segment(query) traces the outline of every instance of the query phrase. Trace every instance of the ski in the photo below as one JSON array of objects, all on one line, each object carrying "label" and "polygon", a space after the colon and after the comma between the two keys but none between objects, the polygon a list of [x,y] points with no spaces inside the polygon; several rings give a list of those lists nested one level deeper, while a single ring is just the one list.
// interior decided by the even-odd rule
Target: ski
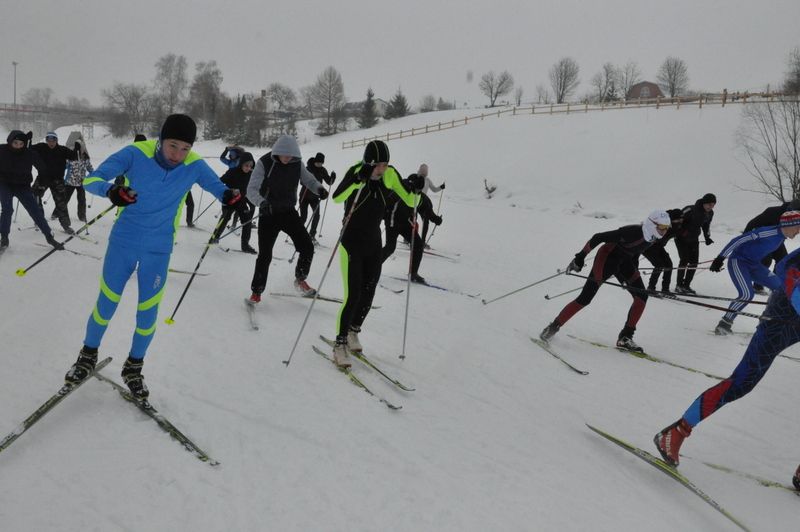
[{"label": "ski", "polygon": [[[454,263],[458,263],[459,259],[438,252],[432,251],[425,249],[422,254],[444,259]],[[409,252],[408,248],[399,248],[404,251]]]},{"label": "ski", "polygon": [[[781,489],[792,492],[800,497],[800,493],[791,485],[784,484],[780,482],[768,479],[749,473],[737,470],[723,465],[707,462],[700,460],[702,464],[710,468],[756,482],[762,486]],[[682,455],[683,458],[694,459],[688,456]]]},{"label": "ski", "polygon": [[406,290],[404,289],[393,289],[381,283],[380,282],[379,286],[384,289],[396,294],[400,294],[404,292]]},{"label": "ski", "polygon": [[[65,251],[74,255],[88,257],[97,260],[102,260],[102,257],[96,256],[91,254],[80,252],[70,249],[65,248],[63,251]],[[37,242],[33,244],[35,245],[47,248],[52,248],[52,246]]]},{"label": "ski", "polygon": [[[292,297],[304,299],[314,299],[314,296],[305,296],[301,294],[270,292],[270,296],[285,297]],[[325,301],[335,303],[342,304],[343,300],[342,299],[326,296],[318,295],[317,300]],[[379,309],[382,307],[373,305],[370,309]]]},{"label": "ski", "polygon": [[[350,354],[375,371],[396,387],[404,391],[410,392],[415,391],[415,389],[405,385],[398,380],[390,376],[377,366],[360,351],[347,350]],[[320,335],[320,339],[331,347],[334,347],[335,341]]]},{"label": "ski", "polygon": [[[233,248],[218,246],[218,249],[226,253],[235,252],[256,257],[257,253],[255,254]],[[278,257],[273,255],[272,260],[282,261],[286,261],[286,258]]]},{"label": "ski", "polygon": [[568,337],[581,342],[597,347],[608,349],[613,349],[630,355],[642,359],[657,363],[663,364],[690,372],[700,374],[716,380],[722,381],[725,378],[690,367],[681,365],[649,354],[641,351],[635,351],[616,347],[572,335],[568,333]]},{"label": "ski", "polygon": [[[424,286],[435,289],[459,295],[462,295],[471,298],[476,298],[481,294],[479,293],[472,294],[456,290],[433,284],[427,282],[423,283],[415,282],[412,281],[412,283],[417,285]],[[395,276],[387,276],[390,278],[400,281],[407,282],[409,279]]]},{"label": "ski", "polygon": [[125,400],[134,404],[143,412],[156,422],[158,426],[184,447],[188,451],[201,461],[213,466],[219,465],[221,463],[211,458],[206,452],[201,449],[190,439],[178,429],[152,406],[147,400],[139,400],[133,397],[128,389],[114,381],[95,371],[93,376],[99,380],[107,383],[114,387]]},{"label": "ski", "polygon": [[256,320],[255,312],[256,304],[251,301],[246,297],[244,300],[248,315],[250,325],[253,330],[259,330],[259,326]]},{"label": "ski", "polygon": [[377,395],[368,388],[361,380],[357,378],[349,368],[343,368],[336,365],[333,359],[316,346],[311,346],[315,353],[316,353],[330,362],[341,372],[345,374],[354,385],[360,388],[370,395],[378,399],[382,403],[392,410],[399,410],[403,407],[395,405],[384,398]]},{"label": "ski", "polygon": [[[40,420],[65,398],[82,385],[88,378],[74,385],[64,385],[52,396],[46,401],[34,412],[29,416],[15,429],[0,442],[0,453],[6,449],[20,436]],[[111,362],[111,357],[98,362],[95,367],[95,373]]]},{"label": "ski", "polygon": [[190,275],[203,276],[207,276],[211,273],[196,272],[178,269],[169,268],[168,270],[170,273],[183,274]]},{"label": "ski", "polygon": [[679,483],[696,495],[744,531],[749,531],[749,529],[715,501],[696,486],[686,477],[664,461],[645,451],[626,442],[587,423],[586,426],[594,432],[621,447],[635,456],[643,460]]},{"label": "ski", "polygon": [[573,371],[579,374],[584,375],[588,375],[590,372],[581,370],[571,364],[565,360],[549,346],[549,344],[545,342],[538,338],[529,337],[531,341],[541,347],[545,351],[560,361],[569,368]]}]

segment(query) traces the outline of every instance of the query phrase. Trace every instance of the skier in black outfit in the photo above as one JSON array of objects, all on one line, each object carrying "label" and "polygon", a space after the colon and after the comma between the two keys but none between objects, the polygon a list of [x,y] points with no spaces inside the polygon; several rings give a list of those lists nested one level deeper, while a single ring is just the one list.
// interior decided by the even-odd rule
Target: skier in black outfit
[{"label": "skier in black outfit", "polygon": [[46,239],[48,243],[57,249],[63,249],[63,245],[55,240],[52,235],[52,231],[45,218],[43,211],[37,202],[31,187],[33,166],[40,173],[44,171],[44,164],[38,155],[27,147],[31,137],[19,130],[12,130],[8,136],[7,143],[0,145],[0,250],[9,246],[9,233],[12,220],[14,196],[18,199],[19,203],[29,214]]},{"label": "skier in black outfit", "polygon": [[371,305],[381,272],[382,254],[380,223],[383,218],[391,192],[396,193],[405,204],[412,207],[419,198],[414,192],[419,192],[424,186],[424,179],[417,175],[403,183],[397,170],[389,164],[389,148],[383,141],[372,141],[367,144],[362,161],[349,168],[333,195],[334,203],[345,203],[345,219],[339,249],[344,288],[344,300],[338,316],[336,342],[333,351],[334,362],[341,367],[349,366],[348,351],[358,351],[362,349],[358,336]]},{"label": "skier in black outfit", "polygon": [[[302,184],[299,199],[301,221],[305,224],[310,206],[312,214],[312,222],[309,233],[313,243],[317,243],[315,237],[320,215],[318,208],[320,200],[319,196]],[[334,182],[337,174],[333,172],[329,175],[327,169],[323,166],[325,159],[324,153],[317,153],[315,157],[308,160],[306,168],[315,178],[320,184],[327,183],[330,187]]]},{"label": "skier in black outfit", "polygon": [[[385,218],[386,236],[386,241],[382,251],[382,262],[386,261],[388,257],[392,255],[395,250],[398,236],[401,236],[410,243],[413,236],[413,254],[411,264],[411,282],[426,284],[425,279],[419,275],[418,271],[423,257],[424,243],[417,230],[417,225],[413,217],[413,208],[409,207],[395,194],[388,206]],[[421,193],[417,212],[423,220],[432,222],[437,226],[442,223],[442,217],[435,214],[432,203],[426,194]],[[412,174],[409,178],[409,182],[403,183],[404,187],[409,190],[414,189],[410,182],[416,179],[419,174]]]},{"label": "skier in black outfit", "polygon": [[713,242],[710,236],[710,224],[713,218],[716,201],[716,195],[708,193],[691,205],[684,207],[680,231],[675,236],[675,243],[679,256],[679,267],[677,275],[677,283],[675,291],[681,293],[695,294],[696,292],[690,287],[699,261],[699,238],[702,231],[705,243],[710,246]]},{"label": "skier in black outfit", "polygon": [[[781,215],[789,211],[800,211],[800,199],[795,199],[789,202],[785,202],[781,205],[768,208],[748,222],[743,232],[747,232],[757,228],[771,226],[779,225]],[[778,262],[787,255],[787,250],[783,242],[775,251],[763,258],[762,264],[768,268],[774,259],[776,267]],[[762,295],[766,292],[763,286],[754,282],[753,286],[755,293]]]},{"label": "skier in black outfit", "polygon": [[[252,227],[251,222],[255,208],[249,200],[245,199],[249,208],[245,210],[226,205],[222,206],[221,218],[214,234],[214,239],[218,240],[232,215],[237,212],[241,212],[240,218],[242,223],[241,230],[241,250],[246,253],[257,254],[256,250],[249,245]],[[238,166],[231,168],[221,177],[221,181],[230,188],[242,191],[247,191],[249,182],[255,163],[254,159],[251,153],[247,152],[242,152],[238,158],[240,162]]]},{"label": "skier in black outfit", "polygon": [[673,263],[665,247],[667,243],[675,234],[680,228],[682,217],[682,209],[672,209],[666,211],[670,218],[671,222],[671,227],[662,238],[653,243],[648,249],[644,250],[642,254],[654,267],[651,274],[648,285],[648,290],[652,291],[656,291],[659,278],[662,272],[664,273],[661,292],[666,293],[670,293],[669,289],[673,267]]},{"label": "skier in black outfit", "polygon": [[279,233],[283,231],[290,237],[299,254],[295,272],[294,286],[303,295],[307,297],[313,296],[317,292],[305,282],[314,256],[314,246],[295,208],[297,201],[297,188],[300,180],[309,188],[316,189],[316,194],[324,200],[328,195],[328,191],[303,167],[300,149],[294,136],[284,135],[277,139],[271,151],[259,159],[251,176],[247,191],[247,198],[251,203],[260,207],[258,231],[259,251],[251,284],[252,294],[249,301],[259,303],[266,286],[269,268],[272,257],[272,249]]},{"label": "skier in black outfit", "polygon": [[40,172],[34,184],[34,191],[41,199],[48,187],[51,191],[53,200],[55,204],[55,214],[65,232],[69,234],[74,234],[67,209],[66,190],[64,178],[67,162],[77,158],[75,152],[69,148],[58,144],[58,138],[55,132],[47,132],[45,141],[34,145],[31,149],[36,152],[44,163],[44,171]]},{"label": "skier in black outfit", "polygon": [[590,304],[603,282],[613,276],[622,284],[627,286],[633,300],[625,325],[618,336],[617,347],[634,351],[643,351],[632,339],[637,324],[643,313],[648,296],[638,270],[638,259],[640,254],[660,238],[664,236],[671,226],[669,215],[664,211],[655,211],[641,224],[624,226],[616,230],[595,234],[576,255],[567,268],[567,274],[571,271],[579,272],[583,267],[586,256],[597,246],[604,243],[599,249],[593,263],[592,269],[582,291],[575,300],[567,304],[553,322],[540,333],[540,338],[545,342],[549,341],[569,319],[586,306]]}]

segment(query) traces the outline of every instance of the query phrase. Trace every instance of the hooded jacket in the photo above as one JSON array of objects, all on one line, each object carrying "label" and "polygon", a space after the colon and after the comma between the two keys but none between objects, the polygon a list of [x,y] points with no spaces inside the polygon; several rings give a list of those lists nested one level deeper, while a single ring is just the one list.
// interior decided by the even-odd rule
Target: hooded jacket
[{"label": "hooded jacket", "polygon": [[713,218],[714,214],[713,210],[706,212],[703,206],[703,198],[696,200],[695,204],[684,207],[683,212],[681,228],[676,236],[676,240],[689,241],[697,241],[702,231],[703,234],[706,239],[710,238],[710,224]]},{"label": "hooded jacket", "polygon": [[[315,166],[316,158],[312,157],[307,161],[306,168],[316,179],[320,183],[327,183],[330,187],[333,183],[333,179],[329,174],[327,170],[324,166],[317,167]],[[301,201],[308,200],[314,200],[318,199],[316,194],[303,185],[300,193]],[[309,198],[308,195],[313,195],[313,198]]]},{"label": "hooded jacket", "polygon": [[0,182],[10,185],[25,185],[30,186],[33,180],[32,169],[34,166],[41,175],[45,170],[44,164],[37,153],[26,147],[19,150],[12,149],[11,142],[19,136],[24,137],[27,143],[27,138],[23,132],[19,130],[13,130],[8,137],[8,143],[0,145]]},{"label": "hooded jacket", "polygon": [[[293,211],[297,202],[297,192],[298,184],[302,181],[303,185],[318,194],[324,188],[302,164],[300,148],[295,138],[288,135],[282,135],[275,143],[271,151],[259,159],[252,173],[247,189],[247,199],[253,204],[265,208],[271,213],[277,213]],[[287,164],[283,164],[278,160],[278,156],[289,156],[293,159]]]},{"label": "hooded jacket", "polygon": [[248,187],[252,172],[244,172],[243,167],[247,162],[253,162],[254,160],[253,156],[248,152],[242,152],[239,165],[226,171],[225,173],[221,178],[222,182],[230,188],[232,189],[236,189],[243,193],[246,193]]}]

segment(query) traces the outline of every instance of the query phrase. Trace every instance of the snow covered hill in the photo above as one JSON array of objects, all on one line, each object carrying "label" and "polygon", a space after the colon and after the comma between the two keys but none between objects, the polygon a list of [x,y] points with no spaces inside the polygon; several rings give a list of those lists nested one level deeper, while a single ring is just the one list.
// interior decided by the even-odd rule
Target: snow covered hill
[{"label": "snow covered hill", "polygon": [[[259,331],[250,331],[242,301],[249,293],[253,257],[212,249],[177,314],[173,326],[163,324],[176,305],[189,276],[172,274],[162,303],[159,328],[143,368],[155,406],[222,464],[215,469],[194,459],[105,383],[90,381],[0,456],[0,522],[3,530],[203,530],[438,530],[733,530],[734,525],[670,479],[586,429],[586,421],[651,451],[654,432],[678,418],[697,395],[716,381],[705,376],[591,345],[568,336],[613,343],[628,311],[630,295],[604,286],[592,305],[563,327],[552,346],[590,375],[574,374],[530,341],[560,310],[569,296],[550,302],[542,297],[581,285],[565,276],[484,307],[478,299],[413,285],[406,359],[400,362],[405,297],[380,288],[361,337],[367,352],[390,373],[417,389],[401,393],[362,366],[354,369],[370,387],[404,409],[394,413],[356,387],[311,349],[319,334],[333,335],[338,305],[318,301],[289,368],[284,366],[310,302],[301,299],[268,297],[258,310]],[[427,161],[434,181],[446,180],[442,225],[432,239],[433,248],[457,258],[457,263],[426,255],[420,271],[430,282],[491,298],[542,278],[565,266],[593,233],[640,221],[653,209],[683,207],[710,191],[719,197],[712,232],[716,244],[701,249],[701,260],[712,258],[769,200],[741,189],[753,187],[733,148],[740,111],[730,108],[635,110],[579,115],[494,119],[453,130],[390,143],[393,162],[404,176]],[[11,247],[0,259],[0,337],[5,384],[0,391],[0,436],[10,432],[57,387],[80,348],[86,321],[96,299],[101,260],[59,252],[21,278],[13,274],[46,252],[24,211],[12,228]],[[704,465],[713,462],[787,484],[800,459],[794,403],[799,362],[781,357],[754,392],[700,424],[683,448],[682,472],[753,530],[792,529],[796,520],[797,496]],[[721,313],[650,299],[635,337],[649,352],[671,362],[721,376],[728,375],[744,352],[744,337],[715,338],[710,332]],[[104,373],[117,379],[134,330],[135,284],[132,279],[105,338],[100,354],[115,357]],[[171,267],[192,270],[215,222],[216,206],[197,222],[204,231],[181,228]],[[340,150],[342,140],[374,133],[354,132],[303,144],[304,157],[325,151],[327,168],[342,176],[361,150]],[[309,282],[318,285],[338,233],[343,210],[330,202]],[[104,217],[89,233],[100,242],[70,241],[73,250],[102,257],[112,220]],[[693,285],[704,293],[734,295],[727,275],[702,272]],[[294,265],[274,261],[267,291],[290,291]],[[122,144],[100,137],[88,146],[96,163]],[[338,261],[334,261],[321,293],[341,297]],[[407,250],[383,264],[385,275],[404,275]],[[215,158],[223,144],[208,142],[195,146],[201,154]],[[279,238],[274,255],[288,259],[293,249]],[[740,317],[733,329],[752,332],[756,321]],[[88,216],[97,215],[108,203],[96,197]],[[498,188],[490,200],[485,197],[484,180]],[[198,213],[210,202],[197,188]],[[387,277],[381,282],[397,290],[405,284]],[[424,115],[405,119],[409,125],[431,120]],[[239,247],[234,235],[222,244]]]}]

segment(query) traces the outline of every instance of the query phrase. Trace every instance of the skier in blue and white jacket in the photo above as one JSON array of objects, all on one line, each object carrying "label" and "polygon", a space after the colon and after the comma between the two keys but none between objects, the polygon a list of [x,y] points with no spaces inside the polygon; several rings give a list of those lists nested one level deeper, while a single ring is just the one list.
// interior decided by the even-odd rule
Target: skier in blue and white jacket
[{"label": "skier in blue and white jacket", "polygon": [[[88,320],[84,344],[75,363],[64,377],[68,385],[75,385],[88,377],[94,369],[100,344],[119,302],[128,279],[136,271],[138,284],[138,303],[135,329],[129,354],[122,371],[123,379],[136,399],[145,400],[149,394],[141,373],[144,357],[155,332],[158,307],[164,292],[170,258],[185,196],[196,182],[225,205],[245,207],[240,191],[227,188],[200,155],[190,150],[196,138],[196,123],[187,115],[173,114],[164,121],[159,140],[136,142],[114,153],[83,181],[84,188],[92,194],[108,197],[113,204],[121,208],[109,237],[109,243],[105,257],[97,302]],[[125,185],[114,184],[115,177],[125,175]]]},{"label": "skier in blue and white jacket", "polygon": [[760,262],[783,244],[786,238],[793,239],[800,231],[800,211],[789,211],[780,216],[779,225],[762,227],[746,232],[730,241],[713,261],[710,268],[713,273],[721,271],[723,263],[727,257],[729,274],[738,292],[737,300],[731,302],[726,313],[715,328],[715,334],[726,335],[732,332],[731,327],[737,313],[745,308],[754,295],[753,281],[774,290],[781,290],[781,279]]}]

